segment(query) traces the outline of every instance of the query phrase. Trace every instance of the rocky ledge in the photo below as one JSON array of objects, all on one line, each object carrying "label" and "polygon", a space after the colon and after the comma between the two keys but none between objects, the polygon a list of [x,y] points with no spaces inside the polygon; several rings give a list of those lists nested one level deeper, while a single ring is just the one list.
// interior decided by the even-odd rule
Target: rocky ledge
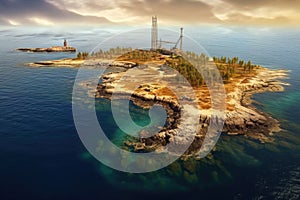
[{"label": "rocky ledge", "polygon": [[[186,156],[198,155],[211,119],[211,109],[201,110],[200,116],[194,116],[193,108],[187,108],[179,105],[178,100],[170,95],[162,95],[159,91],[164,90],[164,84],[155,84],[153,79],[158,78],[161,73],[159,68],[155,68],[150,65],[144,65],[143,68],[144,73],[135,74],[136,65],[131,68],[125,68],[117,72],[112,72],[102,76],[102,83],[98,85],[97,90],[92,93],[97,98],[111,98],[112,94],[121,98],[128,95],[127,86],[132,83],[129,81],[122,85],[121,90],[119,81],[122,77],[126,77],[134,82],[138,82],[138,80],[147,80],[148,83],[142,84],[135,90],[131,96],[132,102],[141,107],[148,108],[154,104],[161,104],[167,110],[168,118],[167,124],[159,133],[152,137],[133,142],[126,141],[125,146],[136,151],[151,151],[159,149],[163,147],[171,141],[175,141],[178,145],[183,144],[186,139],[191,137],[189,130],[190,122],[199,117],[200,123],[200,128],[192,144],[186,153]],[[225,124],[221,133],[231,135],[245,135],[263,142],[273,142],[272,133],[280,130],[278,121],[267,114],[260,111],[252,105],[251,96],[256,93],[271,92],[279,92],[284,91],[284,85],[288,85],[279,80],[286,78],[288,72],[283,70],[272,70],[264,68],[258,68],[255,76],[242,78],[235,80],[235,86],[233,91],[227,93],[227,106]],[[186,120],[186,124],[182,124],[180,113],[181,109],[190,109],[188,113],[191,113],[185,118],[191,118]],[[178,136],[178,129],[184,127],[183,132]],[[147,133],[141,132],[142,135]],[[129,74],[127,70],[131,70]]]},{"label": "rocky ledge", "polygon": [[64,46],[52,46],[54,47],[44,48],[19,48],[15,50],[26,52],[76,52],[76,48],[67,46],[66,47]]},{"label": "rocky ledge", "polygon": [[272,70],[264,68],[261,68],[256,71],[257,72],[256,76],[248,78],[241,79],[236,85],[234,91],[227,94],[228,105],[234,105],[234,109],[228,111],[227,109],[226,119],[223,131],[229,135],[238,135],[242,134],[259,140],[262,142],[270,142],[273,140],[272,133],[280,131],[280,126],[278,121],[274,119],[269,115],[260,111],[252,105],[252,101],[251,98],[253,94],[268,92],[284,92],[284,86],[289,85],[279,80],[287,78],[288,71],[284,70]]},{"label": "rocky ledge", "polygon": [[27,63],[28,66],[33,67],[50,67],[54,66],[59,67],[80,67],[84,62],[84,60],[76,59],[72,58],[70,59],[53,60],[45,61],[40,61],[31,63]]},{"label": "rocky ledge", "polygon": [[126,68],[127,66],[131,66],[130,63],[126,63],[114,62],[114,60],[106,59],[107,60],[101,59],[88,59],[68,58],[63,58],[65,59],[56,60],[36,61],[38,62],[27,63],[25,64],[31,67],[59,67],[76,68],[80,68],[78,67],[84,68],[93,67],[91,68],[105,66],[110,65],[119,66],[123,68]]}]

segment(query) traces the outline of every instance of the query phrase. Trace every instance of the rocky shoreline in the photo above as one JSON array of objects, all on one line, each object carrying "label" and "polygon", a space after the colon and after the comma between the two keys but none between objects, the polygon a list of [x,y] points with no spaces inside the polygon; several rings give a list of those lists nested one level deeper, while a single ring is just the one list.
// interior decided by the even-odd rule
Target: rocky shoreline
[{"label": "rocky shoreline", "polygon": [[[269,115],[258,110],[252,104],[251,98],[253,94],[267,92],[280,92],[284,91],[284,85],[289,85],[279,80],[287,78],[287,71],[281,70],[272,70],[264,68],[258,68],[255,76],[239,79],[234,91],[227,93],[227,105],[234,105],[234,109],[226,110],[226,117],[224,127],[222,133],[230,135],[244,135],[251,138],[256,139],[263,143],[273,141],[272,133],[280,131],[280,126],[278,121]],[[178,129],[178,125],[180,118],[180,110],[183,108],[178,104],[178,100],[169,96],[155,95],[155,91],[160,90],[165,86],[154,84],[142,84],[131,96],[131,101],[138,106],[146,109],[151,107],[154,104],[160,104],[166,109],[168,116],[167,125],[159,133],[152,137],[133,142],[128,141],[124,143],[127,147],[136,151],[152,151],[166,145],[171,140],[177,140],[179,144],[184,138],[184,136],[177,136]],[[102,83],[98,85],[96,92],[94,94],[96,98],[106,98],[110,99],[112,94],[116,95],[121,99],[126,96],[126,87],[121,92],[116,90],[116,86],[119,78],[123,76],[129,68],[128,67],[116,72],[112,72],[102,76]],[[194,141],[186,153],[187,156],[198,154],[210,122],[210,115],[204,113],[210,113],[209,109],[203,112],[201,110],[200,123],[201,127],[196,136]],[[192,115],[190,117],[194,119],[196,117]],[[137,67],[132,65],[132,68]],[[187,129],[186,134],[189,134]]]},{"label": "rocky shoreline", "polygon": [[74,59],[61,59],[63,60],[58,60],[40,61],[26,64],[31,67],[54,67],[52,66],[59,67],[69,67],[73,68],[76,67],[80,67],[84,62],[84,60]]},{"label": "rocky shoreline", "polygon": [[109,59],[103,60],[105,59],[87,59],[69,58],[66,58],[58,60],[53,60],[39,61],[25,64],[31,67],[66,67],[70,68],[89,67],[102,66],[111,65],[124,67],[127,65],[118,62],[114,62],[116,61]]},{"label": "rocky shoreline", "polygon": [[251,98],[253,94],[268,92],[284,92],[284,86],[289,84],[279,81],[287,78],[288,71],[282,70],[272,70],[264,68],[259,68],[257,72],[256,76],[250,78],[246,78],[240,81],[233,92],[227,94],[227,98],[230,98],[230,103],[235,105],[235,109],[231,111],[227,111],[226,119],[223,131],[229,135],[246,135],[249,137],[260,140],[262,142],[273,142],[272,134],[281,130],[279,122],[266,113],[260,111],[252,105],[252,101]]}]

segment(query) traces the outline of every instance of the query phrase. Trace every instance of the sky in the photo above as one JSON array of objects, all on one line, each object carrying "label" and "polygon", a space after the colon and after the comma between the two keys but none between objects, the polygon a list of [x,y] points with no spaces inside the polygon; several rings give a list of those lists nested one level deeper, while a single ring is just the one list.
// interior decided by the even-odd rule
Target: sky
[{"label": "sky", "polygon": [[142,24],[149,21],[153,15],[157,15],[160,23],[167,24],[175,24],[179,23],[190,24],[218,24],[241,25],[278,26],[299,26],[300,22],[300,0],[0,0],[0,25],[9,25],[13,26],[24,25],[34,25],[47,26],[64,25],[109,24],[113,25],[124,24]]}]

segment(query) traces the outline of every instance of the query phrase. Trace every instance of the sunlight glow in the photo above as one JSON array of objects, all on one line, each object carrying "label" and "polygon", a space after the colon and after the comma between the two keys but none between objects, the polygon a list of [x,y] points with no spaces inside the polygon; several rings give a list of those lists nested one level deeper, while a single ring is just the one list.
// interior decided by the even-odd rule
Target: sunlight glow
[{"label": "sunlight glow", "polygon": [[29,18],[29,20],[39,25],[47,26],[51,26],[55,24],[54,23],[50,21],[36,17],[31,17],[33,18]]},{"label": "sunlight glow", "polygon": [[17,26],[21,24],[13,20],[7,20],[9,24],[14,25],[12,26]]}]

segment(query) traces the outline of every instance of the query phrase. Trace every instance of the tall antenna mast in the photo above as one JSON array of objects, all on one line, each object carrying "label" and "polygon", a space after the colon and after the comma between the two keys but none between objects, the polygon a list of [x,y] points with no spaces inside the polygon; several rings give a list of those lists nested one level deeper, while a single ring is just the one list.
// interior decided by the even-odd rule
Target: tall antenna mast
[{"label": "tall antenna mast", "polygon": [[157,20],[157,16],[153,16],[152,19],[152,28],[151,43],[151,50],[157,50],[158,46],[158,33]]},{"label": "tall antenna mast", "polygon": [[180,51],[184,50],[183,49],[183,28],[181,28],[180,42]]}]

